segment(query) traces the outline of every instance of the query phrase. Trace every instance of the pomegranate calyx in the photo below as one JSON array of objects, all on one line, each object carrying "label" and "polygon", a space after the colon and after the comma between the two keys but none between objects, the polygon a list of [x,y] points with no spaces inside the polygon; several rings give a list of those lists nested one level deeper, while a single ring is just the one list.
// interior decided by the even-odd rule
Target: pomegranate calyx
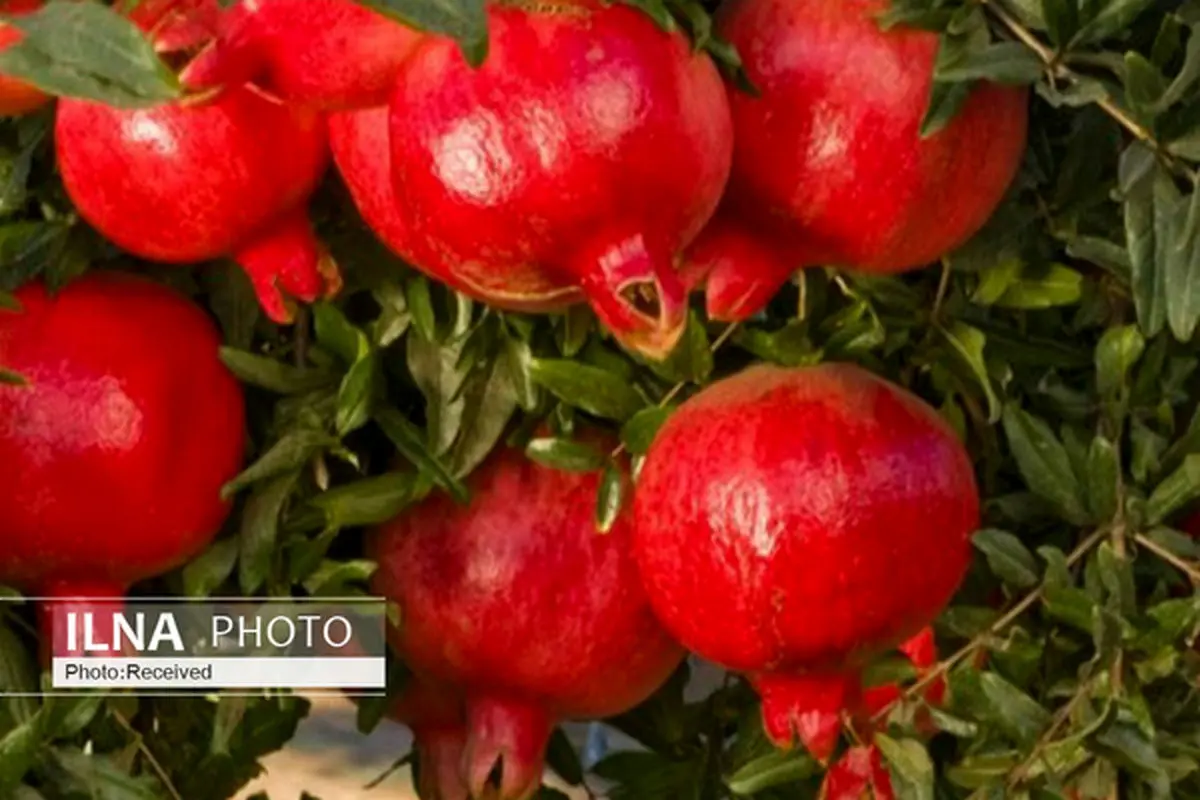
[{"label": "pomegranate calyx", "polygon": [[553,725],[545,710],[527,700],[499,697],[476,697],[468,701],[468,733],[465,756],[465,770],[470,796],[476,800],[525,800],[535,794],[541,783],[545,750],[551,734]]},{"label": "pomegranate calyx", "polygon": [[417,761],[415,778],[418,796],[423,800],[469,800],[470,795],[463,778],[463,761],[466,744],[466,732],[462,726],[413,726]]},{"label": "pomegranate calyx", "polygon": [[687,294],[683,283],[675,270],[668,250],[651,242],[640,232],[610,232],[595,238],[575,253],[571,267],[598,317],[623,345],[653,360],[662,360],[669,354],[681,337],[687,321]]},{"label": "pomegranate calyx", "polygon": [[827,764],[834,752],[841,732],[843,712],[857,708],[861,693],[861,679],[857,673],[813,673],[799,674],[761,673],[750,678],[761,698],[764,729],[770,739],[780,748],[789,749],[798,741],[822,764]]},{"label": "pomegranate calyx", "polygon": [[234,258],[250,278],[262,307],[270,319],[283,325],[292,322],[295,314],[294,299],[309,303],[336,295],[343,283],[336,263],[315,236],[305,210],[297,208],[270,224],[249,242],[238,249]]},{"label": "pomegranate calyx", "polygon": [[756,313],[776,294],[792,273],[794,261],[763,240],[754,236],[729,220],[719,219],[702,232],[687,254],[685,272],[693,285],[705,284],[707,314],[710,319],[731,322],[743,320]]}]

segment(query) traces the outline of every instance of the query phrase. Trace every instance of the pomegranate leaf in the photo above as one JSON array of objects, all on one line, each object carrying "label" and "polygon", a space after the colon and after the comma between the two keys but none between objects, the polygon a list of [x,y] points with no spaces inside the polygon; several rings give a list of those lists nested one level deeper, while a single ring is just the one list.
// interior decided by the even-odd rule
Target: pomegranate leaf
[{"label": "pomegranate leaf", "polygon": [[591,445],[562,438],[552,437],[533,438],[526,446],[525,452],[533,460],[550,467],[567,471],[588,472],[600,469],[604,464],[604,455]]},{"label": "pomegranate leaf", "polygon": [[411,27],[452,37],[458,44],[468,64],[477,67],[482,64],[487,54],[487,19],[483,0],[355,0],[362,4]]},{"label": "pomegranate leaf", "polygon": [[562,359],[546,359],[534,358],[530,364],[530,374],[533,380],[567,404],[599,417],[621,421],[628,419],[646,404],[637,391],[616,375],[604,369]]}]

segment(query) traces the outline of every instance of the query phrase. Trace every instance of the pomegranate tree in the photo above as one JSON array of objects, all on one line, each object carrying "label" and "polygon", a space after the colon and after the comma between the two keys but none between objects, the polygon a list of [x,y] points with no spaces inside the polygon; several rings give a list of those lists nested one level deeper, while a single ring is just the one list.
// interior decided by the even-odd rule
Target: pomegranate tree
[{"label": "pomegranate tree", "polygon": [[202,550],[216,534],[231,507],[219,492],[241,467],[244,438],[243,400],[239,385],[218,359],[219,334],[204,312],[173,291],[142,279],[115,273],[92,273],[51,296],[41,283],[29,284],[16,293],[21,311],[0,311],[0,364],[22,376],[24,385],[0,385],[0,462],[5,466],[0,498],[0,581],[39,596],[74,598],[120,597],[131,583],[174,569]]},{"label": "pomegranate tree", "polygon": [[658,625],[643,592],[630,548],[632,532],[627,514],[606,535],[597,534],[593,516],[599,474],[560,472],[527,460],[518,450],[503,449],[493,454],[469,479],[472,501],[464,507],[442,494],[434,495],[373,533],[368,549],[379,563],[372,588],[400,605],[403,623],[392,631],[392,644],[419,676],[454,687],[465,696],[467,736],[463,770],[472,797],[524,800],[540,786],[544,750],[556,721],[573,718],[598,718],[623,712],[648,697],[680,663],[683,652]]},{"label": "pomegranate tree", "polygon": [[738,321],[759,310],[797,268],[813,265],[837,265],[868,273],[893,273],[924,266],[964,242],[987,221],[1011,182],[1024,152],[1028,96],[1025,90],[983,83],[976,86],[962,109],[945,128],[925,138],[919,130],[928,105],[938,40],[932,33],[901,27],[881,31],[876,17],[888,8],[886,0],[729,0],[718,14],[718,32],[738,49],[757,96],[730,87],[735,146],[729,186],[718,217],[689,252],[689,270],[707,277],[707,306],[711,317]]},{"label": "pomegranate tree", "polygon": [[[662,31],[645,15],[627,6],[582,0],[530,6],[495,4],[489,9],[489,55],[480,69],[470,67],[452,40],[434,36],[421,41],[401,65],[391,99],[388,140],[396,219],[383,230],[388,242],[416,267],[502,309],[561,308],[582,293],[607,328],[627,346],[659,359],[676,343],[685,323],[686,291],[675,270],[676,253],[695,236],[715,208],[729,169],[731,147],[729,110],[717,70],[705,54],[693,52],[682,33]],[[355,137],[345,124],[340,161],[358,195],[382,202],[388,194],[379,171],[377,150],[355,156],[352,148],[382,138],[378,132]],[[360,132],[375,123],[370,116],[357,121]]]},{"label": "pomegranate tree", "polygon": [[866,659],[910,637],[937,615],[963,578],[970,559],[970,537],[979,523],[979,501],[969,456],[945,422],[921,400],[853,365],[828,364],[799,370],[759,365],[712,385],[686,402],[667,422],[650,448],[637,488],[635,549],[650,600],[666,628],[695,653],[748,676],[761,696],[764,726],[771,739],[785,748],[799,738],[820,760],[831,756],[841,727],[841,713],[861,709],[860,670]]}]

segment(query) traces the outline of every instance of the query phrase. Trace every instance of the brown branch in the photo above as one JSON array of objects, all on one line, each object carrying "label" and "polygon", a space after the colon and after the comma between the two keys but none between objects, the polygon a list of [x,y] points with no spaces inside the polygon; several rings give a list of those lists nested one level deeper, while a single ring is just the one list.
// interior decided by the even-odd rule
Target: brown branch
[{"label": "brown branch", "polygon": [[1134,537],[1135,542],[1148,550],[1164,561],[1185,573],[1194,584],[1200,585],[1200,568],[1175,555],[1143,534],[1138,533]]},{"label": "brown branch", "polygon": [[[883,721],[897,704],[912,698],[928,686],[943,676],[956,665],[972,655],[986,643],[987,639],[1003,630],[1042,598],[1044,587],[1040,587],[1028,594],[1014,605],[1011,609],[985,630],[949,657],[941,661],[927,672],[918,680],[906,688],[898,697],[878,711],[871,719],[874,724]],[[1066,562],[1068,566],[1075,564],[1108,535],[1108,529],[1102,528],[1095,531],[1076,547],[1067,557]]]},{"label": "brown branch", "polygon": [[142,734],[136,730],[122,714],[110,708],[110,712],[120,725],[132,735],[136,741],[138,750],[156,774],[173,800],[183,800],[182,796],[173,784],[167,772],[146,745]]},{"label": "brown branch", "polygon": [[1082,700],[1089,696],[1093,681],[1089,680],[1081,685],[1069,701],[1057,711],[1050,725],[1038,740],[1027,759],[1009,774],[1008,784],[1009,788],[1013,788],[1022,782],[1037,761],[1052,742],[1053,738],[1067,721],[1074,710]]}]

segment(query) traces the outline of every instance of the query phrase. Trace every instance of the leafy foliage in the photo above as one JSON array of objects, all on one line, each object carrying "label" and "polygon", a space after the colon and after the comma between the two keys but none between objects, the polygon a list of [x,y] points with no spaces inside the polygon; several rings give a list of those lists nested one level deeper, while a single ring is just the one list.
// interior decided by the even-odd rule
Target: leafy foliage
[{"label": "leafy foliage", "polygon": [[[933,403],[969,445],[987,503],[973,571],[937,627],[946,658],[879,714],[878,746],[903,798],[1200,797],[1199,547],[1177,527],[1200,499],[1200,393],[1196,331],[1200,316],[1200,3],[1125,0],[896,0],[879,22],[936,30],[941,43],[924,133],[933,134],[952,118],[975,80],[1030,84],[1036,92],[1026,161],[1009,198],[979,236],[929,269],[899,278],[866,277],[829,269],[808,269],[754,321],[731,329],[693,317],[681,348],[664,364],[647,364],[620,351],[584,309],[546,318],[495,312],[429,282],[382,249],[358,221],[345,191],[332,176],[318,199],[316,217],[349,282],[338,302],[318,306],[292,328],[275,328],[259,316],[244,277],[227,263],[164,271],[117,252],[78,221],[56,181],[49,152],[49,112],[0,125],[0,292],[39,276],[56,287],[88,268],[132,268],[176,285],[210,308],[226,335],[225,363],[248,385],[255,458],[227,489],[239,502],[223,536],[206,553],[156,588],[190,594],[362,594],[372,565],[362,559],[361,532],[435,491],[468,500],[465,479],[492,448],[506,443],[558,468],[607,470],[596,512],[600,529],[610,525],[631,492],[608,454],[575,435],[587,424],[617,429],[634,466],[675,404],[703,385],[758,359],[786,365],[853,360],[909,387]],[[155,700],[130,696],[39,700],[28,609],[11,606],[0,617],[0,686],[19,693],[0,703],[0,797],[224,797],[255,774],[257,757],[285,743],[307,706],[290,697]],[[816,797],[824,769],[804,754],[775,752],[762,735],[752,691],[732,676],[695,698],[684,669],[647,703],[609,722],[644,748],[610,755],[583,777],[615,799]],[[58,4],[21,24],[26,41],[0,55],[0,69],[28,77],[44,88],[131,106],[176,96],[174,79],[112,9],[86,1]],[[482,4],[466,0],[369,0],[374,8],[457,38],[473,61],[487,54]],[[729,67],[737,56],[710,35],[710,17],[698,3],[637,2],[664,26],[681,25]],[[930,709],[921,690],[940,676],[950,683],[946,704]]]}]

